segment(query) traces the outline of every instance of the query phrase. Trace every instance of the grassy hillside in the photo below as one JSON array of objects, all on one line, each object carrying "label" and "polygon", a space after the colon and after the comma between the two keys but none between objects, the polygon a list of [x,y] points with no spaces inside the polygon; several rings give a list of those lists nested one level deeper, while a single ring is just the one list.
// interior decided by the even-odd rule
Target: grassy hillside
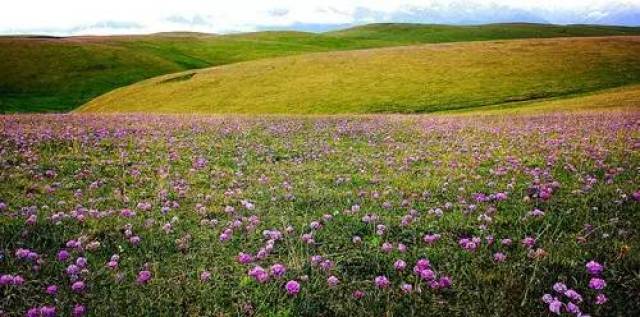
[{"label": "grassy hillside", "polygon": [[514,102],[483,107],[446,111],[441,112],[446,115],[457,114],[470,115],[474,116],[481,115],[502,115],[523,114],[528,115],[549,112],[558,112],[587,111],[591,110],[600,111],[612,110],[617,111],[637,111],[640,107],[640,85],[632,85],[621,87],[583,94],[559,98],[552,98],[548,100],[534,101]]},{"label": "grassy hillside", "polygon": [[160,75],[194,69],[264,58],[307,53],[428,43],[524,38],[618,35],[640,34],[640,28],[589,26],[560,26],[529,24],[496,24],[480,26],[454,26],[407,24],[374,24],[340,31],[320,34],[297,32],[262,32],[219,36],[199,33],[164,33],[145,36],[92,37],[53,38],[49,37],[0,37],[0,112],[67,111],[115,88]]},{"label": "grassy hillside", "polygon": [[640,37],[601,37],[603,38],[546,39],[423,45],[391,48],[310,54],[254,61],[159,77],[116,90],[90,102],[79,110],[88,112],[245,113],[283,113],[316,114],[391,112],[412,113],[459,109],[568,95],[640,82]]}]

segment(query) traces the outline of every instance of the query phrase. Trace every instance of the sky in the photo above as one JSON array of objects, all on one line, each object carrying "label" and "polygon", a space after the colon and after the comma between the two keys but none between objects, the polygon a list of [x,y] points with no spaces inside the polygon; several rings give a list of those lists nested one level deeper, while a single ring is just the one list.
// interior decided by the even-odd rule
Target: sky
[{"label": "sky", "polygon": [[640,26],[640,0],[384,0],[228,0],[222,1],[208,0],[0,0],[0,34],[34,34],[64,36],[73,35],[139,34],[174,31],[189,31],[213,33],[226,33],[268,30],[293,30],[319,32],[374,22],[400,22],[454,24],[476,24],[510,22],[525,22],[567,24],[596,24]]}]

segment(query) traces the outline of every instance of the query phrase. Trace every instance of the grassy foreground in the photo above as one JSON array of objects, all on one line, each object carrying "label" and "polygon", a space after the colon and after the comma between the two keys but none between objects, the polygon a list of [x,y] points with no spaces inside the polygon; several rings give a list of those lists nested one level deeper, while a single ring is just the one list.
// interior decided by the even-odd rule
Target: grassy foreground
[{"label": "grassy foreground", "polygon": [[116,90],[93,100],[80,108],[79,112],[162,112],[166,113],[321,114],[392,112],[399,113],[414,113],[461,109],[574,94],[640,82],[640,37],[603,37],[500,41],[410,46],[391,48],[310,54],[254,61],[159,77]]},{"label": "grassy foreground", "polygon": [[0,37],[0,113],[15,112],[53,112],[68,111],[110,90],[156,76],[186,70],[271,57],[305,53],[429,43],[526,38],[620,35],[640,34],[640,28],[592,26],[562,26],[531,24],[499,24],[476,26],[458,26],[403,24],[375,24],[334,32],[319,34],[296,32],[264,32],[218,36],[205,34],[173,33],[142,36],[49,38],[35,37]]},{"label": "grassy foreground", "polygon": [[120,115],[0,115],[0,316],[94,315],[289,316],[546,316],[577,311],[594,316],[639,316],[640,258],[640,154],[638,147],[640,114],[636,111],[499,117],[347,116],[255,119],[232,117]]}]

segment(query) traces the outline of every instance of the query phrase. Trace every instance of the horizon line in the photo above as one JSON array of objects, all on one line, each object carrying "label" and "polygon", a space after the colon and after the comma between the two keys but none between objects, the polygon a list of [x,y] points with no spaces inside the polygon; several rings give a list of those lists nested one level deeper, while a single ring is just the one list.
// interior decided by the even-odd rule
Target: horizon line
[{"label": "horizon line", "polygon": [[196,31],[180,30],[164,31],[141,33],[126,33],[98,34],[92,33],[69,35],[53,35],[42,33],[0,33],[0,37],[46,38],[53,38],[96,37],[117,37],[140,36],[147,36],[167,34],[175,34],[176,38],[180,36],[179,34],[192,35],[199,34],[203,36],[219,36],[260,33],[273,32],[291,32],[315,34],[322,34],[346,30],[359,27],[374,25],[391,25],[395,24],[400,25],[439,26],[464,27],[476,27],[496,25],[539,25],[543,26],[576,27],[580,26],[591,27],[606,27],[629,28],[639,28],[640,25],[602,24],[576,23],[561,24],[556,23],[512,21],[510,22],[478,23],[432,23],[410,22],[382,22],[343,24],[326,24],[326,30],[318,31],[303,30],[292,27],[265,27],[261,29],[253,31],[235,31],[212,33]]}]

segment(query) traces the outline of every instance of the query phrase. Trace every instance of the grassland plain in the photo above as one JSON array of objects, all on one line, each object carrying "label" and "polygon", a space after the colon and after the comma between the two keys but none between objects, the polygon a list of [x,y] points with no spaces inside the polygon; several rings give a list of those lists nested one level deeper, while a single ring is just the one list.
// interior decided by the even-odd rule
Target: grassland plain
[{"label": "grassland plain", "polygon": [[0,315],[15,316],[88,315],[297,316],[540,316],[588,314],[592,316],[639,316],[640,279],[640,177],[640,113],[636,111],[585,112],[565,114],[494,116],[360,116],[243,118],[238,116],[68,115],[13,115],[0,117]]},{"label": "grassland plain", "polygon": [[86,37],[54,38],[48,37],[0,37],[0,113],[15,112],[58,112],[71,110],[108,91],[159,75],[250,60],[305,53],[431,43],[525,38],[620,35],[640,34],[640,28],[577,25],[571,26],[559,26],[539,24],[498,24],[475,26],[459,26],[404,24],[374,24],[333,32],[319,34],[298,32],[265,32],[225,35],[217,35],[194,33],[167,33],[144,36]]},{"label": "grassland plain", "polygon": [[637,83],[640,81],[640,37],[594,37],[587,38],[537,39],[420,45],[389,48],[308,54],[246,62],[158,77],[115,90],[93,100],[77,110],[81,112],[154,112],[177,113],[313,114],[365,113],[417,113],[461,109],[567,95]]}]

